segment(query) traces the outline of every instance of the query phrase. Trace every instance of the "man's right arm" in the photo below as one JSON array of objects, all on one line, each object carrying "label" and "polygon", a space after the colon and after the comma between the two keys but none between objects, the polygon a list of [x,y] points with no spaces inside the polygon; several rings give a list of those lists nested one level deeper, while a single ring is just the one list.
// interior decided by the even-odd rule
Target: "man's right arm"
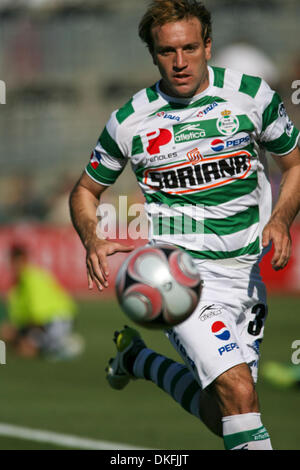
[{"label": "man's right arm", "polygon": [[124,252],[133,250],[134,246],[127,246],[101,238],[101,235],[97,234],[96,227],[97,229],[98,219],[96,213],[101,195],[107,187],[94,181],[84,172],[81,177],[73,189],[70,196],[70,210],[72,222],[86,250],[86,259],[88,282],[88,287],[92,290],[94,282],[101,292],[104,287],[108,287],[109,270],[107,260],[107,256],[120,251]]}]

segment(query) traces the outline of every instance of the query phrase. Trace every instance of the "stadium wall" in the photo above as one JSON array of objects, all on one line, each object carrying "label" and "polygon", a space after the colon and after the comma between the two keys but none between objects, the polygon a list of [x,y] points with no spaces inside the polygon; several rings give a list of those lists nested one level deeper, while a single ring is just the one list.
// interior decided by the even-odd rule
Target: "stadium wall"
[{"label": "stadium wall", "polygon": [[[0,268],[2,275],[0,279],[0,294],[4,296],[12,283],[12,277],[9,262],[9,247],[14,244],[21,244],[28,247],[32,262],[44,267],[54,273],[59,281],[74,295],[79,297],[86,296],[99,295],[95,288],[92,294],[87,287],[85,257],[85,251],[76,233],[72,227],[54,227],[42,225],[18,225],[6,225],[0,228]],[[296,294],[300,294],[300,223],[296,223],[292,229],[293,253],[288,265],[284,270],[276,272],[271,267],[272,250],[265,256],[261,264],[261,271],[269,292]],[[105,290],[105,296],[114,296],[114,289],[115,279],[120,266],[128,254],[119,253],[109,257],[110,275],[110,287]],[[146,244],[145,240],[129,240],[120,240],[121,243],[139,246]]]}]

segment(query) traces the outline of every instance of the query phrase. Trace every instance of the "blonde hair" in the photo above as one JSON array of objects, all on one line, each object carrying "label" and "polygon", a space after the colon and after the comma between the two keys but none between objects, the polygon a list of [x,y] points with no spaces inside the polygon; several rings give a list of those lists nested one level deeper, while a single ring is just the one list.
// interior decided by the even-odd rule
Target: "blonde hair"
[{"label": "blonde hair", "polygon": [[143,42],[145,42],[151,53],[153,49],[152,27],[178,21],[189,18],[194,17],[198,18],[202,26],[202,37],[205,45],[209,38],[211,38],[212,31],[211,22],[211,14],[201,2],[197,0],[153,0],[150,4],[139,25],[139,35]]}]

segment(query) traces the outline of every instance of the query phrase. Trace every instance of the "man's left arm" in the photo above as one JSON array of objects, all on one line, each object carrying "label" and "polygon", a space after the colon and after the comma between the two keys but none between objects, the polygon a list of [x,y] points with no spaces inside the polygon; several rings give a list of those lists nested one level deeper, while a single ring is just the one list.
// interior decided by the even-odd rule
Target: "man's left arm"
[{"label": "man's left arm", "polygon": [[284,156],[280,157],[273,155],[273,157],[282,171],[282,177],[279,196],[278,200],[273,210],[269,221],[263,230],[262,239],[262,245],[266,248],[271,241],[273,243],[274,251],[272,262],[273,269],[278,270],[283,269],[287,264],[291,255],[291,246],[290,227],[300,209],[300,151],[297,146],[292,152]]}]

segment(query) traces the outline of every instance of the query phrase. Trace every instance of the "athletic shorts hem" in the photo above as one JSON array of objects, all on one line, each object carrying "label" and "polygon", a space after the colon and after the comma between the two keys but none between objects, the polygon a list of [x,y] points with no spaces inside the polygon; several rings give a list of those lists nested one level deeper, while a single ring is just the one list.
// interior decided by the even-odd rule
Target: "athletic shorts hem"
[{"label": "athletic shorts hem", "polygon": [[213,383],[212,382],[218,378],[221,375],[232,368],[240,364],[246,363],[245,360],[240,360],[242,361],[234,361],[230,364],[227,363],[225,367],[214,372],[211,376],[207,377],[205,377],[205,381],[202,382],[202,388],[203,390]]}]

